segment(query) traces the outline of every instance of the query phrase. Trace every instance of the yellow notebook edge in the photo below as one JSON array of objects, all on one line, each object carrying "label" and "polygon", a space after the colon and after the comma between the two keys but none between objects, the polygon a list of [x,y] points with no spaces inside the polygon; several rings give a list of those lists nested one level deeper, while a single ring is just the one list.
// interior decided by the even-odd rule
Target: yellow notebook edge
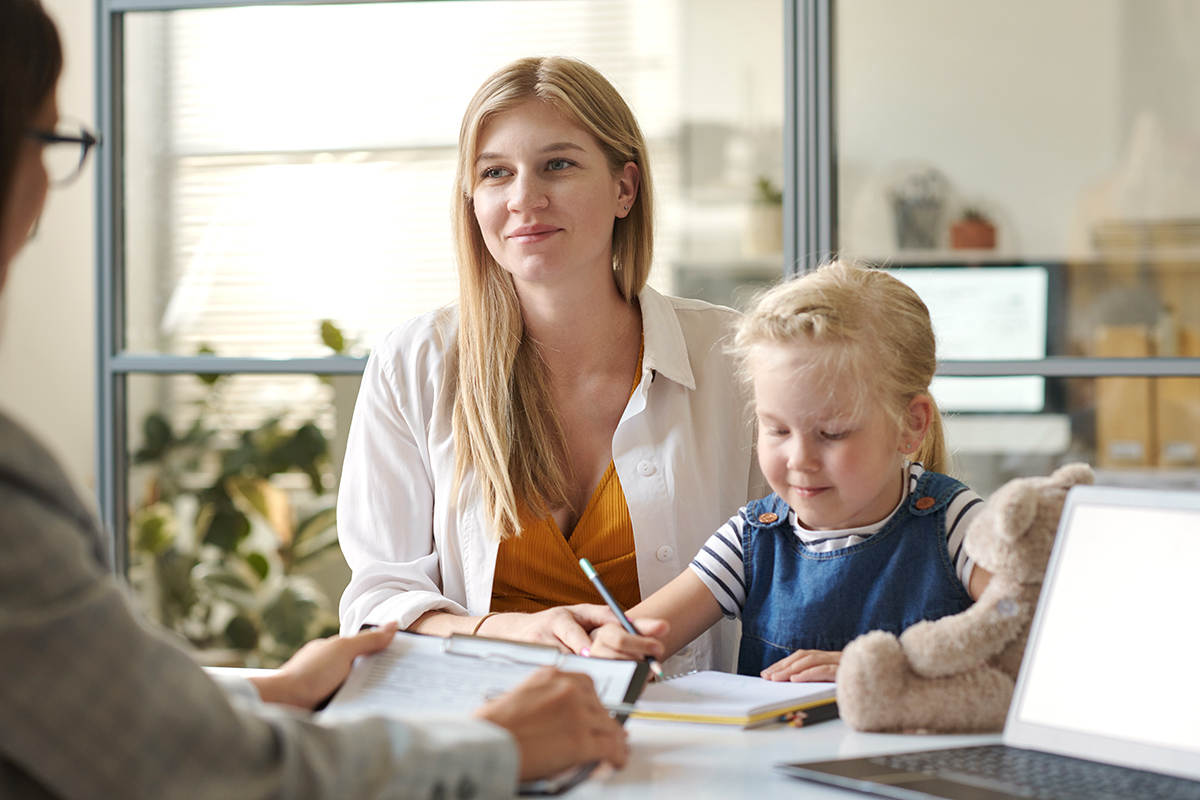
[{"label": "yellow notebook edge", "polygon": [[796,711],[803,711],[835,703],[837,697],[828,697],[815,700],[807,700],[778,709],[747,716],[703,715],[669,712],[642,711],[635,707],[630,714],[630,718],[732,725],[746,727],[777,718]]}]

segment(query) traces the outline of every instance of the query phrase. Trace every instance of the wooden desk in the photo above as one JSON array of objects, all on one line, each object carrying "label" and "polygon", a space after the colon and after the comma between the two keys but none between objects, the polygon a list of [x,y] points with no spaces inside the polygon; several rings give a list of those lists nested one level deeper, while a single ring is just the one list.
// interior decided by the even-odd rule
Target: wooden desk
[{"label": "wooden desk", "polygon": [[745,731],[724,726],[638,720],[627,722],[632,750],[630,761],[624,770],[594,778],[569,791],[569,800],[600,798],[607,800],[728,800],[735,797],[750,800],[773,800],[777,798],[860,798],[865,795],[822,786],[783,775],[771,768],[777,762],[815,760],[962,745],[996,743],[1000,735],[970,736],[928,736],[855,733],[839,719],[797,729],[780,723]]}]

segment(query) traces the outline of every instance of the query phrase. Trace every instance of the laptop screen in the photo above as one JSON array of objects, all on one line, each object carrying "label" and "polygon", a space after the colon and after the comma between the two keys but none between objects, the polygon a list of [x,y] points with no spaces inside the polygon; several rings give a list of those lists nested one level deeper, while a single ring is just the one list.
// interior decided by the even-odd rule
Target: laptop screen
[{"label": "laptop screen", "polygon": [[1069,495],[1006,732],[1006,743],[1200,778],[1200,494],[1105,487],[1078,487]]}]

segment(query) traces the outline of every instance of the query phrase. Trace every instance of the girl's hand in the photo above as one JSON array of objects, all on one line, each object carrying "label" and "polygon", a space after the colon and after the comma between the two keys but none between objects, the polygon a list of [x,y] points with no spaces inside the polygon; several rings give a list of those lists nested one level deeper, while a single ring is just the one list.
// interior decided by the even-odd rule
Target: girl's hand
[{"label": "girl's hand", "polygon": [[841,651],[798,650],[797,651],[764,669],[760,674],[762,678],[774,681],[809,682],[834,681],[841,656]]},{"label": "girl's hand", "polygon": [[592,630],[590,645],[580,650],[580,655],[613,659],[632,660],[641,660],[648,656],[662,660],[665,656],[665,648],[660,639],[669,632],[670,626],[666,621],[655,619],[643,619],[631,620],[635,627],[644,635],[638,636],[630,634],[615,620]]}]

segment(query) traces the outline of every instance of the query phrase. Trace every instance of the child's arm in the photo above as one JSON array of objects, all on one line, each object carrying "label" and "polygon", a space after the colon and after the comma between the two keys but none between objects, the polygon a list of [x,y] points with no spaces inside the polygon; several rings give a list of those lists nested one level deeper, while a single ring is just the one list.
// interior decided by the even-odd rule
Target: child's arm
[{"label": "child's arm", "polygon": [[992,576],[990,572],[977,564],[973,567],[969,583],[968,591],[973,600],[978,601],[987,587]]},{"label": "child's arm", "polygon": [[668,658],[720,620],[724,614],[708,588],[689,567],[664,587],[627,612],[627,616],[642,630],[651,633],[643,625],[657,621],[666,622],[665,629],[654,626],[655,630],[665,630],[657,638],[630,635],[617,623],[606,624],[593,630],[590,655],[600,657],[639,660],[649,655],[662,659]]}]

